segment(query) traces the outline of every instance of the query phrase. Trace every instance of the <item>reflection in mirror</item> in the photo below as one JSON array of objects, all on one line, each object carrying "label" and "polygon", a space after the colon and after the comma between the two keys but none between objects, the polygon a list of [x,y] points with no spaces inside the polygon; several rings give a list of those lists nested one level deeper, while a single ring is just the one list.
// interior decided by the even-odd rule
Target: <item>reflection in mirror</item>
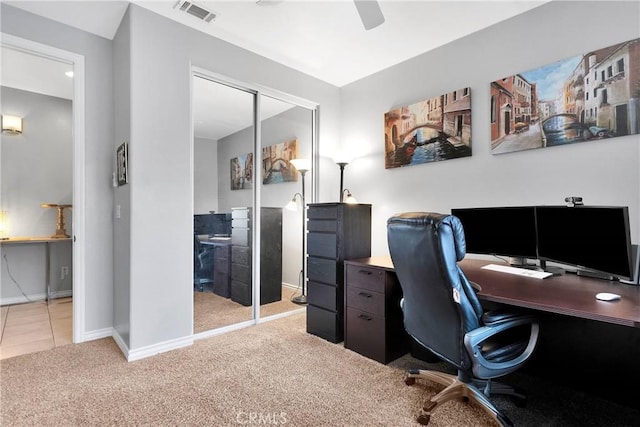
[{"label": "reflection in mirror", "polygon": [[[194,75],[193,89],[194,149],[194,334],[231,325],[253,319],[253,314],[251,298],[250,215],[253,198],[252,190],[254,183],[252,152],[254,145],[254,94]],[[235,234],[232,229],[232,222],[236,225]]]},{"label": "reflection in mirror", "polygon": [[[301,308],[291,300],[302,295],[304,279],[303,221],[304,203],[299,199],[297,213],[282,209],[297,194],[303,194],[301,174],[289,161],[302,158],[311,159],[313,139],[313,111],[269,96],[259,95],[194,75],[193,93],[194,133],[194,334],[253,319],[253,278],[260,278],[260,318],[280,314]],[[260,271],[253,274],[255,247],[253,209],[254,192],[259,192],[261,204],[256,216],[260,218]],[[260,150],[255,156],[254,101],[256,96],[260,96]],[[307,182],[307,194],[312,186]]]},{"label": "reflection in mirror", "polygon": [[[261,159],[262,171],[261,204],[263,212],[261,258],[261,275],[263,279],[261,294],[267,293],[270,297],[266,301],[262,294],[261,318],[301,308],[292,301],[300,302],[303,290],[304,277],[303,224],[304,203],[300,197],[303,193],[301,174],[290,161],[294,159],[311,159],[313,130],[312,110],[260,94],[261,140],[262,154]],[[296,201],[295,210],[283,209],[294,197]],[[311,199],[307,191],[307,202]],[[304,184],[310,188],[308,180]]]}]

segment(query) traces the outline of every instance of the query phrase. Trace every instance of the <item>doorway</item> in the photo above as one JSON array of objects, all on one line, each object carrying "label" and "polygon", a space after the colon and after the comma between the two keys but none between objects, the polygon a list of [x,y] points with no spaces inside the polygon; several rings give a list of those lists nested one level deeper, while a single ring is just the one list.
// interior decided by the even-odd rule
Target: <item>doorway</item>
[{"label": "doorway", "polygon": [[[283,209],[301,190],[302,181],[299,173],[288,160],[305,157],[312,160],[315,143],[315,106],[297,103],[283,95],[252,87],[197,69],[193,76],[193,127],[194,263],[194,334],[202,337],[253,324],[263,319],[282,316],[305,309],[291,301],[301,293],[300,261],[303,250],[300,246],[302,227],[301,212]],[[307,182],[308,189],[311,194],[311,183]]]},{"label": "doorway", "polygon": [[83,341],[84,321],[84,244],[81,238],[84,232],[84,57],[80,55],[3,33],[2,38],[2,114],[18,116],[22,119],[22,133],[15,135],[2,134],[2,144],[0,149],[2,184],[1,210],[6,221],[6,237],[0,249],[2,256],[2,327],[9,327],[10,306],[26,308],[29,303],[40,304],[49,314],[49,332],[53,331],[53,345]]}]

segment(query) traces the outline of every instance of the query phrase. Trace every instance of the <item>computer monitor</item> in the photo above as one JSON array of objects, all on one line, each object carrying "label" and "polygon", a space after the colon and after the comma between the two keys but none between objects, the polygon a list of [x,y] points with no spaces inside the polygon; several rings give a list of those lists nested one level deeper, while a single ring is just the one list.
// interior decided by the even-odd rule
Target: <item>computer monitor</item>
[{"label": "computer monitor", "polygon": [[537,206],[536,210],[537,224],[538,254],[540,261],[551,261],[576,267],[578,273],[593,272],[604,278],[630,280],[633,275],[631,244],[628,207],[592,206],[578,206],[574,207],[558,206]]},{"label": "computer monitor", "polygon": [[522,207],[496,207],[462,208],[452,209],[451,213],[460,219],[464,229],[466,245],[466,252],[471,253],[510,257],[510,265],[526,265],[526,258],[537,259],[536,240],[535,206],[524,206]]}]

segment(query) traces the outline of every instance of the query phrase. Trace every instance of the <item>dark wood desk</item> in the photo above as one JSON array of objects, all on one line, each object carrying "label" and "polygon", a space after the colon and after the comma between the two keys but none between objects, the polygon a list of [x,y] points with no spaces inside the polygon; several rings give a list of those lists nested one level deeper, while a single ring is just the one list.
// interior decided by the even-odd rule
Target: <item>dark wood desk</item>
[{"label": "dark wood desk", "polygon": [[[478,284],[482,288],[477,294],[480,300],[493,302],[586,319],[632,327],[640,329],[640,286],[629,285],[603,280],[568,274],[540,279],[530,278],[480,268],[485,265],[500,263],[484,260],[477,260],[466,258],[459,264],[469,280]],[[375,268],[382,268],[388,271],[393,271],[393,265],[389,256],[380,256],[349,261]],[[601,292],[618,293],[622,299],[610,302],[597,300],[595,295]]]},{"label": "dark wood desk", "polygon": [[[540,334],[535,352],[522,370],[536,377],[546,378],[554,384],[560,384],[635,408],[637,404],[635,394],[623,391],[619,383],[635,384],[640,380],[640,371],[637,367],[640,356],[640,286],[629,285],[568,274],[540,279],[536,279],[483,269],[483,265],[500,262],[466,259],[459,263],[466,276],[482,288],[477,295],[487,309],[503,304],[534,310],[540,324]],[[352,265],[362,266],[370,270],[379,269],[395,275],[393,265],[389,257],[361,258],[347,261]],[[601,292],[611,292],[621,295],[621,300],[610,302],[596,300],[595,295]],[[395,335],[403,333],[400,329],[396,329]]]}]

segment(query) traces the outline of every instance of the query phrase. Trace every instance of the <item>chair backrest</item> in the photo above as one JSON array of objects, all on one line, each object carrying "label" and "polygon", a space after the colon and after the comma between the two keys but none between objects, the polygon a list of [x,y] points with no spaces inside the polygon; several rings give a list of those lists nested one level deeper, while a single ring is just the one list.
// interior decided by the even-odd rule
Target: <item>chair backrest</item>
[{"label": "chair backrest", "polygon": [[403,292],[403,308],[405,329],[417,342],[460,369],[470,369],[471,361],[463,343],[464,334],[480,326],[483,310],[469,282],[457,264],[465,255],[465,244],[463,227],[458,218],[454,216],[435,213],[412,212],[399,214],[390,218],[387,225],[388,244],[395,271]]}]

